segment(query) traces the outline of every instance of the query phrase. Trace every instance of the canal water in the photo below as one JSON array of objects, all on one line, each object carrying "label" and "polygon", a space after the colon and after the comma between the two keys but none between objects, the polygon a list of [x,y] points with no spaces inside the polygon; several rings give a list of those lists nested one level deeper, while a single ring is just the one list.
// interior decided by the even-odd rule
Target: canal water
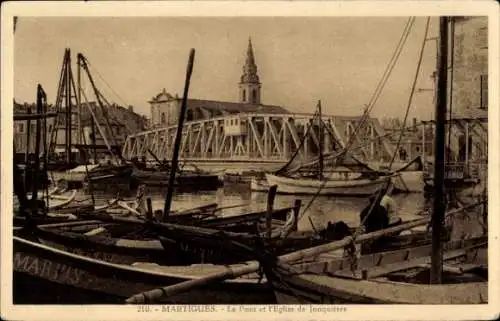
[{"label": "canal water", "polygon": [[[328,222],[342,220],[351,226],[359,226],[359,213],[368,203],[368,198],[353,197],[319,196],[315,198],[311,196],[279,195],[275,197],[274,208],[292,207],[296,199],[302,200],[301,219],[298,225],[299,230],[312,230],[312,224],[317,230],[325,227]],[[171,210],[181,210],[217,202],[219,208],[233,207],[221,210],[220,215],[225,216],[239,215],[244,213],[265,210],[267,206],[267,193],[257,192],[252,192],[248,189],[235,186],[226,186],[215,191],[188,193],[176,193],[173,197]],[[425,202],[423,193],[397,195],[393,197],[398,206],[398,212],[403,220],[409,220],[421,217],[417,214],[423,210]],[[146,187],[145,196],[152,199],[153,210],[163,209],[165,197],[165,188],[156,188]],[[94,195],[98,204],[115,197],[114,193],[102,193]],[[126,195],[122,195],[128,199],[133,199],[135,195],[135,190]],[[237,207],[231,206],[242,205]]]}]

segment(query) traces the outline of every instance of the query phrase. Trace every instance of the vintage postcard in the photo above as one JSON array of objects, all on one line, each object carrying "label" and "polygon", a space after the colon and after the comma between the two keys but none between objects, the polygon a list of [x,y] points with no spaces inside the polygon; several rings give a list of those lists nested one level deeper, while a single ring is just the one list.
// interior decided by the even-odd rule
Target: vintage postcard
[{"label": "vintage postcard", "polygon": [[1,129],[1,316],[8,320],[117,320],[121,319],[154,320],[389,320],[494,320],[498,314],[498,214],[499,186],[498,166],[499,6],[493,1],[300,1],[18,2],[2,3]]}]

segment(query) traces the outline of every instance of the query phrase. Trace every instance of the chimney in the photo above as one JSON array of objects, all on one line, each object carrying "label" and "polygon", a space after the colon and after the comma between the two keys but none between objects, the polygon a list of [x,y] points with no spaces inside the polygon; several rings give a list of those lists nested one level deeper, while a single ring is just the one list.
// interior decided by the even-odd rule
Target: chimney
[{"label": "chimney", "polygon": [[134,112],[133,106],[131,104],[130,106],[129,104],[128,109],[130,112]]}]

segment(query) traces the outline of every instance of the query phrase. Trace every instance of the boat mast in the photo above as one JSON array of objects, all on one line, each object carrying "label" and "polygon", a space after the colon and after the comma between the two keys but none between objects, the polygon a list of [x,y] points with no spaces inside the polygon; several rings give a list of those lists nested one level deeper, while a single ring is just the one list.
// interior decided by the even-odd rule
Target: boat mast
[{"label": "boat mast", "polygon": [[195,54],[195,50],[191,48],[190,52],[187,69],[182,103],[179,115],[177,131],[174,145],[172,163],[167,189],[163,214],[162,221],[169,215],[174,186],[174,182],[177,169],[179,152],[182,135],[183,124],[187,107],[187,103],[190,80],[192,72]]},{"label": "boat mast", "polygon": [[72,160],[71,158],[72,132],[72,119],[71,96],[71,58],[70,49],[67,49],[66,74],[65,81],[66,79],[66,85],[65,89],[66,89],[65,95],[66,107],[66,158],[67,164],[71,164]]},{"label": "boat mast", "polygon": [[440,239],[443,228],[445,205],[444,181],[445,177],[445,132],[447,93],[447,84],[448,42],[448,17],[440,17],[439,54],[439,58],[437,62],[438,78],[435,116],[436,120],[435,135],[434,190],[434,197],[432,223],[432,237],[431,284],[440,284],[442,276],[442,257],[443,259],[442,246]]},{"label": "boat mast", "polygon": [[323,156],[324,140],[324,132],[323,128],[322,115],[321,100],[319,100],[318,103],[319,123],[319,179],[323,179],[323,174],[324,166],[323,162],[324,162]]}]

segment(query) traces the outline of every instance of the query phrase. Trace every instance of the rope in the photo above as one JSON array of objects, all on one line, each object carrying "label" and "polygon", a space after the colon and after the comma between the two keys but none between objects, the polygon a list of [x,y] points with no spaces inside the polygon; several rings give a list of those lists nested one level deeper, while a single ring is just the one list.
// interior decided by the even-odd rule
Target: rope
[{"label": "rope", "polygon": [[394,162],[396,155],[401,143],[403,134],[406,127],[407,120],[409,113],[413,100],[414,92],[415,94],[416,85],[420,71],[423,59],[423,55],[426,43],[426,38],[427,38],[430,21],[430,17],[428,17],[426,23],[424,35],[419,55],[419,58],[410,94],[403,122],[401,126],[401,135],[400,135],[393,155],[389,166],[389,170],[390,170]]},{"label": "rope", "polygon": [[357,133],[366,120],[369,114],[375,105],[385,85],[389,78],[396,63],[399,58],[410,31],[413,26],[415,18],[410,16],[404,29],[400,39],[392,56],[381,79],[376,88],[368,104],[365,109],[364,113],[355,130],[355,134],[349,138],[348,142],[344,148],[344,152],[340,155],[345,155],[345,153],[349,148],[352,144]]},{"label": "rope", "polygon": [[[122,97],[117,94],[109,84],[96,69],[92,68],[92,71],[95,72],[98,76],[108,87],[121,101],[125,106],[129,105]],[[132,134],[133,130],[126,124],[128,123],[123,123],[117,119],[114,115],[111,115],[112,120],[119,124],[123,125],[124,126],[126,130],[128,135]],[[112,106],[102,93],[102,92],[98,91],[101,99],[103,99],[106,104],[110,107]],[[91,65],[87,58],[85,58],[87,64],[89,68],[89,71]]]}]

